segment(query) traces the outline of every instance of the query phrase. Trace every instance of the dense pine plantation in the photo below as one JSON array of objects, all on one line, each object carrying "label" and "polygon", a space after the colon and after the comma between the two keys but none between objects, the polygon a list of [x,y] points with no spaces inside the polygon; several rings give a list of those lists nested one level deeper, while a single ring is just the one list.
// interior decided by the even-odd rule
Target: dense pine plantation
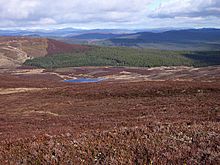
[{"label": "dense pine plantation", "polygon": [[170,51],[166,50],[146,49],[129,48],[119,47],[95,47],[87,52],[81,53],[72,53],[58,54],[50,56],[43,57],[27,60],[23,65],[29,66],[33,66],[41,68],[56,68],[69,67],[92,66],[123,66],[144,67],[169,66],[181,66],[179,65],[188,66],[197,66],[197,67],[213,65],[220,65],[220,52],[203,52],[181,51]]}]

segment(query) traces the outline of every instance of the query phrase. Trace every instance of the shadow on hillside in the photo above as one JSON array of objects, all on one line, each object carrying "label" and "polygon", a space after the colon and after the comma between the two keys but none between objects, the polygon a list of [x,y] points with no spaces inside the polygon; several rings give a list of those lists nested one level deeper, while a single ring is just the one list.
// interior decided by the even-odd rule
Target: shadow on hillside
[{"label": "shadow on hillside", "polygon": [[194,52],[190,54],[184,54],[185,57],[190,59],[194,61],[195,66],[207,66],[220,65],[220,51],[200,51],[198,52]]}]

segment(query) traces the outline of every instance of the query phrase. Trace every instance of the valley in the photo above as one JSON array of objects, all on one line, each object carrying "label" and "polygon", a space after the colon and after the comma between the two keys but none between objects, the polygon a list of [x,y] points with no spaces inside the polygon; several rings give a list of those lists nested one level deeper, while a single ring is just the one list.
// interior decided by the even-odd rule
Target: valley
[{"label": "valley", "polygon": [[[1,55],[0,85],[0,164],[116,164],[217,164],[219,160],[220,128],[219,124],[220,118],[220,82],[219,51],[202,52],[186,51],[172,51],[145,49],[101,47],[85,45],[68,44],[50,39],[36,38],[19,38],[1,40],[0,49]],[[11,63],[4,63],[5,58]]]},{"label": "valley", "polygon": [[0,165],[220,165],[220,13],[220,0],[113,0],[109,1],[101,0],[0,0]]}]

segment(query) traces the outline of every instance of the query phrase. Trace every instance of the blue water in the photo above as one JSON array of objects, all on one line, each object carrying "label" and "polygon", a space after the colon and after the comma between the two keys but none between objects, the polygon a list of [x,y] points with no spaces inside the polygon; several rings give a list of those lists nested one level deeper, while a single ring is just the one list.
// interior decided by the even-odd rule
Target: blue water
[{"label": "blue water", "polygon": [[100,78],[80,78],[76,79],[64,80],[64,82],[77,83],[86,83],[99,82],[104,80],[106,79]]}]

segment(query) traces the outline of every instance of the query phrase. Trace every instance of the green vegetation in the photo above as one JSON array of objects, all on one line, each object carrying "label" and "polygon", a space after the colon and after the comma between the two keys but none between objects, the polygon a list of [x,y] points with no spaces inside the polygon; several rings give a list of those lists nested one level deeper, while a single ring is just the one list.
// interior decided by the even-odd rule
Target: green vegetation
[{"label": "green vegetation", "polygon": [[188,66],[197,66],[220,65],[220,52],[202,52],[180,51],[157,50],[151,49],[142,49],[111,47],[96,47],[91,50],[83,53],[73,53],[59,54],[27,60],[23,65],[29,66],[33,66],[41,68],[58,68],[69,67],[92,66],[123,66],[144,67],[169,66],[177,66],[181,65]]}]

